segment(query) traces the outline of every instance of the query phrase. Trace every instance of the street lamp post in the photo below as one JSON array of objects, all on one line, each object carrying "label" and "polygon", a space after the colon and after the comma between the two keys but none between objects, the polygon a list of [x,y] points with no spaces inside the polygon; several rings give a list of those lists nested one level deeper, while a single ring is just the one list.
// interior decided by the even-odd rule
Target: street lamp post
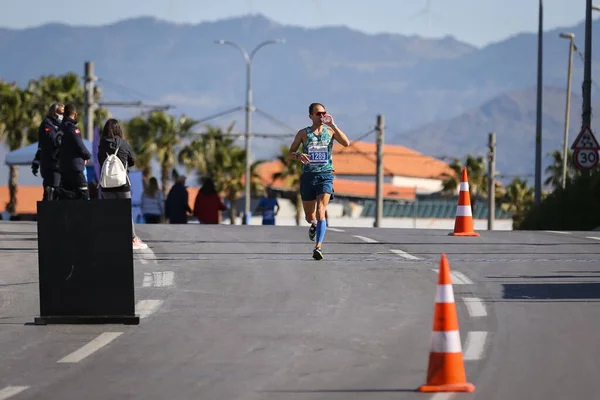
[{"label": "street lamp post", "polygon": [[564,189],[566,186],[567,169],[568,141],[568,134],[570,114],[571,87],[572,73],[572,68],[573,52],[575,47],[574,43],[574,39],[575,35],[572,33],[560,33],[560,37],[564,39],[568,39],[570,41],[569,54],[568,74],[567,83],[567,94],[565,116],[564,139],[563,147],[562,172],[562,188]]},{"label": "street lamp post", "polygon": [[251,122],[252,102],[252,61],[257,51],[263,47],[272,44],[282,44],[286,42],[282,39],[264,41],[254,48],[250,54],[241,46],[231,41],[221,40],[214,41],[216,44],[223,45],[229,45],[236,48],[241,51],[246,63],[247,69],[246,107],[245,105],[246,115],[245,138],[245,199],[243,220],[242,224],[250,224],[249,220],[251,199],[251,157],[250,140]]},{"label": "street lamp post", "polygon": [[538,54],[537,77],[537,101],[536,124],[535,157],[535,187],[534,200],[535,204],[541,204],[541,188],[542,138],[542,111],[543,79],[542,75],[543,67],[543,0],[539,0],[538,42]]}]

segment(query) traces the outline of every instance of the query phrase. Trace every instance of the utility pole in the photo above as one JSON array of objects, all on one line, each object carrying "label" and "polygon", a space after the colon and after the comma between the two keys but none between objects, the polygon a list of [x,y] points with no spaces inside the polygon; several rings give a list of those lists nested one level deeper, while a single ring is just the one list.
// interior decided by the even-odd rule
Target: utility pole
[{"label": "utility pole", "polygon": [[[582,116],[582,130],[587,126],[591,126],[591,82],[592,78],[591,74],[592,54],[592,11],[593,9],[592,0],[586,0],[585,40],[584,69],[584,78],[582,88],[583,99]],[[587,169],[583,171],[583,176],[589,176],[589,170]]]},{"label": "utility pole", "polygon": [[93,143],[94,127],[94,111],[95,107],[94,90],[94,83],[96,79],[94,75],[94,63],[90,61],[85,63],[85,131],[86,139]]},{"label": "utility pole", "polygon": [[567,168],[568,146],[568,137],[570,114],[571,88],[573,51],[575,47],[574,40],[575,35],[572,33],[562,33],[558,36],[565,39],[569,39],[570,42],[568,66],[568,75],[567,84],[566,103],[565,118],[564,135],[562,169],[562,188],[566,188]]},{"label": "utility pole", "polygon": [[252,50],[250,54],[241,46],[231,41],[221,40],[216,40],[214,44],[227,45],[237,48],[242,54],[246,63],[247,82],[246,93],[246,104],[245,108],[246,114],[245,139],[245,193],[244,212],[242,224],[250,224],[251,186],[251,149],[250,144],[251,118],[251,114],[253,110],[252,103],[252,63],[256,52],[265,46],[273,44],[282,44],[286,41],[280,38],[275,40],[268,40],[261,43]]},{"label": "utility pole", "polygon": [[538,54],[537,77],[537,105],[536,128],[535,153],[535,192],[534,201],[536,205],[541,203],[541,183],[542,179],[541,175],[542,153],[542,112],[543,80],[543,0],[539,0],[539,11],[538,34]]},{"label": "utility pole", "polygon": [[375,227],[381,227],[381,225],[383,214],[383,185],[384,181],[383,162],[384,125],[384,115],[377,115],[377,125],[376,129],[377,133],[376,144],[377,149],[376,166],[376,204]]},{"label": "utility pole", "polygon": [[495,215],[495,177],[496,173],[495,169],[496,147],[496,133],[490,133],[489,136],[488,169],[488,210],[489,208],[488,217],[488,230],[493,230]]},{"label": "utility pole", "polygon": [[251,196],[251,160],[250,156],[251,152],[250,141],[251,121],[252,107],[252,61],[247,62],[247,74],[246,107],[245,136],[245,195],[244,212],[242,224],[249,225],[251,216],[250,212]]}]

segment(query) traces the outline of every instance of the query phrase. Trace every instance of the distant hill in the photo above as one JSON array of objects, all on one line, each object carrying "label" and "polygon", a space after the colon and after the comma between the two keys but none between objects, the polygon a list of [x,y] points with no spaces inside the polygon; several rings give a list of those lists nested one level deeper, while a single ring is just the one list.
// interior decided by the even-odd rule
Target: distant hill
[{"label": "distant hill", "polygon": [[[496,131],[497,151],[497,171],[502,174],[526,176],[534,174],[536,119],[536,87],[524,90],[508,92],[496,97],[479,107],[472,109],[457,117],[429,124],[386,139],[387,143],[401,144],[432,155],[448,157],[470,153],[486,156],[488,147],[488,134]],[[564,136],[564,117],[566,101],[566,94],[564,90],[546,86],[544,94],[542,132],[542,144],[544,169],[552,160],[546,155],[555,150],[561,150]],[[569,129],[569,147],[580,132],[582,97],[573,93],[571,99],[571,109]],[[593,104],[593,109],[597,110],[600,104]]]},{"label": "distant hill", "polygon": [[[106,101],[142,101],[153,104],[171,104],[177,107],[172,112],[202,118],[243,104],[245,100],[245,66],[241,54],[235,48],[213,44],[215,39],[232,40],[250,49],[266,39],[284,38],[287,44],[265,47],[256,54],[253,71],[254,106],[297,129],[308,123],[306,106],[313,101],[323,102],[353,139],[372,129],[377,114],[385,114],[388,136],[415,134],[407,144],[424,140],[417,128],[463,115],[510,91],[517,92],[536,85],[536,34],[521,34],[479,49],[450,37],[436,39],[390,34],[370,35],[344,27],[312,29],[281,25],[259,14],[198,24],[177,24],[144,17],[97,27],[70,26],[61,24],[50,24],[22,30],[0,29],[0,79],[17,81],[22,84],[43,74],[61,74],[72,70],[82,75],[84,61],[92,60]],[[573,27],[548,31],[545,35],[544,84],[559,88],[566,87],[567,41],[558,38],[559,30],[575,31],[577,43],[583,48],[583,23]],[[290,131],[255,112],[253,119],[253,132],[286,133]],[[282,140],[256,139],[251,146],[257,157],[272,157]],[[451,141],[443,137],[441,147],[458,151],[455,155],[463,156],[462,149],[478,138],[464,133]],[[510,126],[509,121],[524,117],[523,123],[534,123],[533,115],[524,116],[519,108],[512,115],[508,110],[503,115],[506,121],[497,125],[498,134],[514,139],[515,135],[499,131]],[[224,125],[236,120],[236,130],[243,130],[244,113],[237,113],[209,122]],[[576,55],[573,88],[580,87],[583,65]],[[518,164],[498,159],[499,166],[505,163],[519,170],[527,170],[527,159],[515,159]],[[110,110],[119,118],[129,117],[138,111],[114,107]],[[558,107],[546,110],[550,119],[561,120],[563,112]],[[600,42],[594,41],[594,57],[600,56]],[[6,172],[0,167],[0,184],[6,184]],[[595,62],[595,77],[600,72],[599,63]],[[600,21],[594,21],[594,30],[600,29]],[[463,131],[479,131],[477,125]],[[512,148],[519,143],[505,143]]]}]

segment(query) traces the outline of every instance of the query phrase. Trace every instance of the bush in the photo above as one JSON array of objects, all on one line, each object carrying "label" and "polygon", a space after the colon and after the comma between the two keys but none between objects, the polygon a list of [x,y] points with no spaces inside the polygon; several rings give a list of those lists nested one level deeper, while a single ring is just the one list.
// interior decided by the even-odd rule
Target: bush
[{"label": "bush", "polygon": [[540,205],[531,207],[515,229],[524,230],[565,230],[580,231],[591,230],[600,226],[600,173],[593,173],[588,176],[580,176],[564,189],[557,189],[542,201]]}]

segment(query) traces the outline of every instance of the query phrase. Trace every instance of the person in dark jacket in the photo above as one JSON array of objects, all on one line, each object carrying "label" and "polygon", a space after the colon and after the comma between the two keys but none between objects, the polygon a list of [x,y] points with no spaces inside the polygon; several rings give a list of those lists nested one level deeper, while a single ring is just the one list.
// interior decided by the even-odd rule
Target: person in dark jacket
[{"label": "person in dark jacket", "polygon": [[[108,156],[116,153],[117,157],[127,169],[135,165],[135,159],[132,148],[128,142],[124,137],[121,127],[116,119],[109,119],[105,124],[99,141],[98,150],[98,163],[103,166]],[[108,188],[101,187],[101,195],[102,199],[131,199],[131,188],[129,180],[123,186]],[[134,249],[144,249],[148,247],[136,236],[134,224],[132,219],[132,244]]]},{"label": "person in dark jacket", "polygon": [[186,224],[188,221],[187,213],[193,213],[189,205],[189,194],[185,185],[186,177],[180,174],[176,182],[170,190],[167,196],[165,210],[166,208],[166,216],[169,220],[169,224]]},{"label": "person in dark jacket", "polygon": [[33,175],[37,176],[39,169],[43,180],[43,186],[44,190],[43,197],[43,201],[54,200],[54,192],[60,185],[59,151],[61,140],[61,135],[59,135],[59,128],[63,119],[64,109],[64,105],[57,103],[51,105],[47,115],[38,128],[38,149],[31,167]]},{"label": "person in dark jacket", "polygon": [[75,194],[74,198],[89,200],[87,180],[84,174],[84,169],[87,162],[92,156],[85,146],[82,139],[80,130],[77,126],[77,110],[74,104],[66,104],[64,111],[65,116],[59,130],[59,136],[62,132],[62,139],[60,147],[59,164],[61,179],[61,186],[64,190]]}]

